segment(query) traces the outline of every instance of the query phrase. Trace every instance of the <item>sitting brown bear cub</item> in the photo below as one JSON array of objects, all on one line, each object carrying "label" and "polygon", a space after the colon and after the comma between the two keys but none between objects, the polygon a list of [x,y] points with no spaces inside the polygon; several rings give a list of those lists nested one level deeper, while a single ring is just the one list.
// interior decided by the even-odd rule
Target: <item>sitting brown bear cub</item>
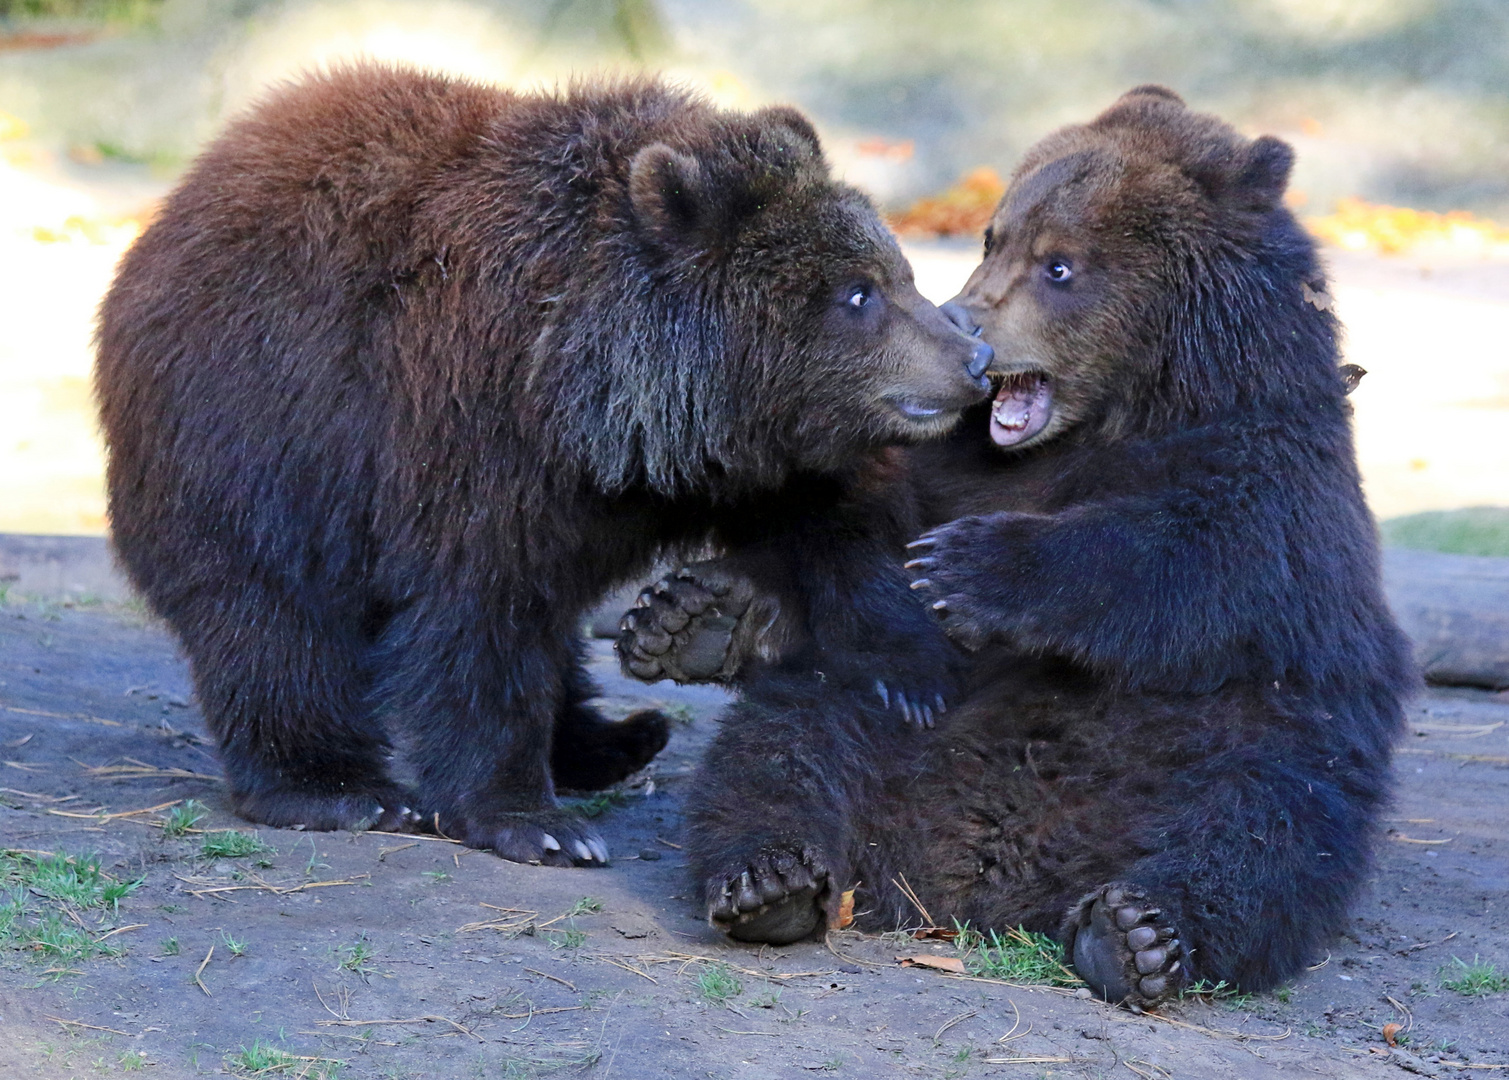
[{"label": "sitting brown bear cub", "polygon": [[[931,731],[885,730],[867,716],[892,695],[823,691],[800,679],[753,678],[709,751],[689,801],[689,848],[712,922],[740,940],[786,942],[822,929],[852,886],[858,926],[876,931],[923,918],[998,930],[1021,925],[1060,936],[1081,976],[1105,998],[1151,1007],[1199,978],[1259,990],[1296,974],[1337,927],[1364,877],[1412,673],[1408,650],[1380,595],[1375,531],[1358,485],[1334,317],[1311,301],[1326,288],[1313,243],[1281,203],[1292,152],[1275,138],[1247,139],[1158,86],[1135,89],[1090,123],[1053,133],[1025,155],[987,232],[985,258],[958,299],[996,350],[997,395],[945,443],[912,451],[913,482],[936,528],[911,546],[914,587],[957,641],[975,651],[966,692]],[[677,631],[651,643],[669,670],[684,651],[702,668],[748,679],[783,639],[785,612],[712,568],[691,568],[672,588],[648,595],[641,622],[663,611]],[[670,611],[678,590],[701,615]]]}]

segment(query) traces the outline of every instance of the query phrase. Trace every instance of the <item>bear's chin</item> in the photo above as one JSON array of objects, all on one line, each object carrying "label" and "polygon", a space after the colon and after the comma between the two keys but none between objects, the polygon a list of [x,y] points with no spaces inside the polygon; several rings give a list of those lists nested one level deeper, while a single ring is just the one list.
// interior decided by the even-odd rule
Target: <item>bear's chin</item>
[{"label": "bear's chin", "polygon": [[1053,412],[1053,388],[1051,383],[1041,372],[1023,372],[1008,375],[1003,379],[992,403],[989,430],[992,441],[999,447],[1010,448],[1024,444],[1039,434],[1047,427]]}]

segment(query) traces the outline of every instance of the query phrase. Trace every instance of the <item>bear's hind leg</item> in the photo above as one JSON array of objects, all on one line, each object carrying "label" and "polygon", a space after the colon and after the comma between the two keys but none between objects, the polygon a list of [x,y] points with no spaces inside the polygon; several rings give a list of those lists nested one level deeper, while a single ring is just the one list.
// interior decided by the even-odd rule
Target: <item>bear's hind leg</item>
[{"label": "bear's hind leg", "polygon": [[668,719],[657,709],[641,709],[616,722],[605,718],[587,702],[598,693],[584,667],[579,643],[564,675],[562,700],[555,717],[551,751],[551,773],[557,787],[580,790],[602,790],[623,780],[648,764],[667,744],[670,729]]},{"label": "bear's hind leg", "polygon": [[157,604],[178,633],[191,661],[197,695],[218,743],[234,810],[248,820],[278,827],[300,827],[316,830],[349,829],[411,830],[418,822],[415,798],[387,776],[389,746],[367,703],[359,623],[312,610],[281,589],[225,575],[214,589],[195,589],[180,603]]},{"label": "bear's hind leg", "polygon": [[852,814],[864,812],[888,739],[866,729],[865,710],[872,708],[864,696],[817,689],[816,693],[751,694],[752,699],[731,707],[696,776],[688,798],[688,852],[694,876],[700,882],[709,923],[738,940],[784,944],[817,934],[836,913],[841,893],[847,886],[853,840]]}]

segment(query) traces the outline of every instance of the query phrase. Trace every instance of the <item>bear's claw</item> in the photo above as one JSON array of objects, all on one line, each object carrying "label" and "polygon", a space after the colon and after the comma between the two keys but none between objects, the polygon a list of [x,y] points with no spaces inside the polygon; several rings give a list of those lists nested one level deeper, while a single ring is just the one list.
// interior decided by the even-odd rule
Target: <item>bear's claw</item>
[{"label": "bear's claw", "polygon": [[578,818],[564,811],[541,810],[521,813],[497,812],[473,815],[440,813],[432,816],[434,831],[471,847],[491,851],[508,861],[556,866],[604,867],[609,865],[608,848],[596,831]]},{"label": "bear's claw", "polygon": [[418,832],[424,828],[424,817],[410,807],[417,801],[412,793],[395,784],[376,784],[366,790],[316,791],[280,784],[232,793],[232,802],[236,813],[247,820],[281,828],[307,829],[317,831],[340,830],[394,832]]},{"label": "bear's claw", "polygon": [[1175,928],[1166,921],[1163,912],[1132,886],[1111,884],[1084,897],[1067,918],[1067,928],[1073,935],[1071,954],[1076,971],[1097,995],[1108,1001],[1125,1004],[1137,1011],[1157,1006],[1175,996],[1188,982],[1185,951]]},{"label": "bear's claw", "polygon": [[707,883],[708,914],[711,925],[739,941],[783,945],[810,937],[823,923],[822,897],[827,893],[829,873],[821,857],[810,849],[763,851],[736,873],[711,879]]}]

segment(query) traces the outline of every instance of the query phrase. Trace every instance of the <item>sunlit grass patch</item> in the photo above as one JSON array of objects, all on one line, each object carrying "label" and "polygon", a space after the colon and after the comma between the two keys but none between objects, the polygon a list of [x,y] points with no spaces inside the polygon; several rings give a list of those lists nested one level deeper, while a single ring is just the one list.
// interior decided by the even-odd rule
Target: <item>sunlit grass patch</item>
[{"label": "sunlit grass patch", "polygon": [[1474,507],[1449,511],[1432,511],[1393,518],[1380,523],[1379,528],[1384,543],[1391,546],[1456,554],[1509,557],[1509,507]]}]

